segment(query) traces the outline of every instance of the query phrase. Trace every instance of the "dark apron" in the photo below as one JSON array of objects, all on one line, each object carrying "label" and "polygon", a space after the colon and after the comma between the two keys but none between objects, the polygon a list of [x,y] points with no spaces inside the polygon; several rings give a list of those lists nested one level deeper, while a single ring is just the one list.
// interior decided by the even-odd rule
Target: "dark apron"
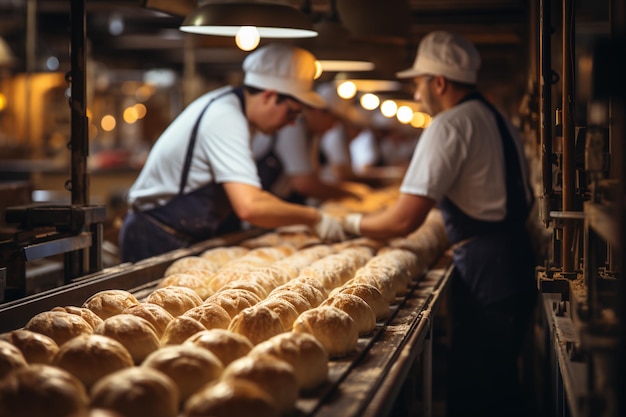
[{"label": "dark apron", "polygon": [[[284,167],[277,154],[276,155],[275,147],[278,135],[274,134],[271,137],[271,142],[268,151],[260,158],[256,162],[258,174],[261,182],[262,188],[267,191],[271,192],[273,186],[283,173]],[[306,200],[306,197],[299,193],[293,191],[284,199],[287,201],[298,204],[304,204]]]},{"label": "dark apron", "polygon": [[497,120],[504,151],[506,172],[507,212],[505,219],[498,222],[481,221],[468,216],[446,197],[439,204],[449,239],[454,248],[453,259],[455,269],[451,279],[452,343],[450,348],[449,367],[448,417],[474,415],[500,417],[505,409],[509,416],[525,416],[525,411],[517,369],[517,359],[528,329],[536,293],[534,278],[535,259],[530,238],[524,225],[530,208],[525,197],[525,188],[514,142],[501,115],[480,95],[474,92],[461,101],[480,100],[493,112]]},{"label": "dark apron", "polygon": [[194,125],[189,141],[179,187],[179,192],[166,204],[144,212],[133,208],[125,218],[120,238],[121,244],[122,262],[133,262],[193,244],[220,234],[233,232],[240,229],[240,223],[221,184],[213,182],[184,195],[184,190],[188,177],[200,122],[209,106],[216,100],[232,92],[239,98],[242,110],[245,110],[243,91],[240,87],[211,99],[199,115]]}]

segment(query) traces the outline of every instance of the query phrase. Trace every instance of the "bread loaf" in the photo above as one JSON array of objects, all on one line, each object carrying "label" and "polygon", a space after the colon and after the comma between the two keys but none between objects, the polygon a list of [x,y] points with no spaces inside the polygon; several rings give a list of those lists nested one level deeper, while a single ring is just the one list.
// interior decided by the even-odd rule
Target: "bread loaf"
[{"label": "bread loaf", "polygon": [[261,300],[266,299],[268,292],[261,284],[250,280],[236,280],[228,283],[221,287],[218,292],[226,290],[239,289],[245,290],[249,291],[253,293]]},{"label": "bread loaf", "polygon": [[191,317],[182,315],[176,318],[169,323],[160,342],[162,346],[171,345],[176,345],[180,344],[193,335],[207,329],[204,325],[197,320]]},{"label": "bread loaf", "polygon": [[203,300],[211,296],[214,292],[211,288],[208,283],[204,281],[200,278],[190,273],[177,273],[166,276],[162,279],[157,286],[157,288],[162,288],[172,286],[176,286],[189,288],[196,292],[200,297]]},{"label": "bread loaf", "polygon": [[159,305],[169,312],[172,316],[177,317],[181,315],[192,308],[202,304],[203,300],[201,298],[196,292],[189,288],[177,286],[168,286],[170,287],[159,288],[155,289],[146,299],[146,302]]},{"label": "bread loaf", "polygon": [[131,314],[143,318],[152,324],[159,339],[161,338],[167,326],[174,318],[169,312],[159,305],[151,303],[140,303],[127,308],[121,313],[126,314]]},{"label": "bread loaf", "polygon": [[361,283],[354,283],[348,284],[348,283],[332,291],[329,296],[330,298],[338,293],[354,294],[364,300],[373,310],[377,320],[385,319],[390,315],[389,304],[384,298],[380,290],[371,284]]},{"label": "bread loaf", "polygon": [[284,300],[288,302],[293,305],[297,312],[300,314],[312,308],[311,303],[302,295],[290,290],[282,290],[280,291],[275,291],[268,296],[267,300],[275,298],[279,298]]},{"label": "bread loaf", "polygon": [[26,361],[30,364],[38,363],[49,364],[59,348],[57,344],[49,337],[42,334],[23,329],[19,329],[0,335],[0,339],[4,340],[12,344],[20,350]]},{"label": "bread loaf", "polygon": [[176,417],[178,412],[179,398],[178,389],[172,380],[160,371],[147,367],[139,367],[135,366],[115,372],[103,378],[94,385],[91,391],[91,407],[95,408],[110,409],[126,417],[148,416],[153,417]]},{"label": "bread loaf", "polygon": [[362,299],[356,295],[344,293],[339,293],[324,301],[320,306],[329,306],[338,308],[348,314],[353,319],[359,335],[366,335],[372,332],[376,324],[376,318],[375,314],[369,305]]},{"label": "bread loaf", "polygon": [[82,335],[74,338],[62,345],[53,359],[53,365],[63,369],[69,372],[82,382],[84,386],[88,389],[101,378],[121,369],[133,366],[133,360],[127,349],[120,343],[116,340],[108,337],[96,334],[90,335]]},{"label": "bread loaf", "polygon": [[308,333],[313,335],[324,347],[331,358],[342,357],[347,355],[356,348],[358,340],[358,332],[354,322],[348,314],[334,307],[318,307],[302,313],[294,323],[293,330],[296,333]]},{"label": "bread loaf", "polygon": [[304,282],[297,282],[291,281],[278,287],[268,295],[271,297],[273,293],[278,293],[282,291],[291,291],[301,295],[306,299],[311,307],[317,307],[325,298],[322,292],[313,286]]},{"label": "bread loaf", "polygon": [[55,307],[50,311],[64,311],[71,314],[76,314],[82,318],[94,329],[104,320],[98,316],[98,315],[88,308],[72,306],[67,306],[63,307]]},{"label": "bread loaf", "polygon": [[212,353],[226,366],[235,360],[248,354],[253,347],[252,343],[243,335],[223,329],[210,329],[195,334],[186,340],[183,344],[191,344],[208,350]]},{"label": "bread loaf", "polygon": [[115,290],[114,289],[101,291],[91,296],[83,303],[82,307],[87,308],[92,311],[104,320],[114,315],[119,314],[124,310],[132,305],[140,303],[135,296],[129,292],[124,290]]},{"label": "bread loaf", "polygon": [[258,298],[252,298],[255,297],[251,292],[244,290],[226,290],[217,292],[206,300],[204,304],[214,304],[219,306],[226,310],[230,317],[233,318],[243,310],[252,306],[257,302]]},{"label": "bread loaf", "polygon": [[0,379],[4,377],[8,374],[13,370],[19,368],[27,366],[26,360],[21,352],[17,347],[6,341],[0,339]]},{"label": "bread loaf", "polygon": [[177,387],[179,392],[181,402],[184,402],[191,395],[202,386],[219,378],[223,370],[223,366],[219,359],[209,351],[200,347],[190,344],[186,345],[166,346],[149,355],[144,361],[141,366],[148,367],[158,370],[170,377]]},{"label": "bread loaf", "polygon": [[208,260],[220,267],[231,261],[231,260],[239,258],[246,254],[250,250],[240,246],[232,246],[230,247],[218,247],[209,249],[203,252],[200,256],[204,259]]},{"label": "bread loaf", "polygon": [[243,310],[233,318],[229,326],[228,330],[243,335],[254,345],[259,343],[267,339],[284,331],[279,316],[267,307],[263,306],[254,306]]},{"label": "bread loaf", "polygon": [[188,270],[193,269],[197,269],[208,270],[214,272],[220,267],[218,265],[205,258],[198,256],[187,256],[176,260],[166,269],[164,273],[164,277],[180,273],[184,273]]},{"label": "bread loaf", "polygon": [[279,417],[280,415],[271,396],[264,391],[254,383],[244,380],[235,379],[226,381],[219,381],[213,384],[209,384],[204,388],[198,391],[186,402],[184,410],[184,417],[242,417],[246,416],[263,417]]},{"label": "bread loaf", "polygon": [[256,305],[259,306],[263,306],[268,308],[278,315],[282,325],[285,332],[291,331],[293,323],[297,318],[299,314],[293,305],[287,301],[283,299],[278,297],[269,298]]},{"label": "bread loaf", "polygon": [[91,334],[94,330],[89,323],[79,316],[74,314],[68,313],[64,311],[46,311],[38,314],[32,317],[25,325],[24,329],[45,335],[53,339],[58,346],[75,337],[82,334]]},{"label": "bread loaf", "polygon": [[207,329],[219,328],[226,329],[230,325],[231,318],[227,311],[217,304],[209,303],[203,303],[202,305],[193,308],[184,313],[181,317],[189,317],[198,321]]},{"label": "bread loaf", "polygon": [[150,353],[159,348],[159,339],[153,326],[146,320],[140,317],[130,314],[118,314],[107,319],[95,329],[95,333],[109,337],[118,341],[128,350],[135,364],[140,364]]}]

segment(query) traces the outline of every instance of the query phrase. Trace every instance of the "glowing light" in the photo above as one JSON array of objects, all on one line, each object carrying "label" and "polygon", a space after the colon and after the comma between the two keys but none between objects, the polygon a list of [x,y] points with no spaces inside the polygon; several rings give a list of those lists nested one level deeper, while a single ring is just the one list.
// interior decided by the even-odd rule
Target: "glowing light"
[{"label": "glowing light", "polygon": [[367,110],[372,110],[377,108],[380,103],[380,101],[379,97],[374,94],[370,93],[366,93],[361,97],[360,102],[362,107]]},{"label": "glowing light", "polygon": [[116,119],[111,115],[105,115],[101,120],[101,128],[105,131],[112,131],[116,126]]},{"label": "glowing light", "polygon": [[138,120],[137,113],[136,109],[133,107],[129,107],[124,110],[123,114],[123,118],[126,123],[131,124],[135,123]]},{"label": "glowing light", "polygon": [[415,112],[412,118],[410,123],[412,127],[417,128],[423,128],[426,121],[425,114],[421,112]]},{"label": "glowing light", "polygon": [[315,67],[316,71],[314,77],[315,80],[319,79],[321,76],[323,72],[323,67],[320,61],[316,60],[315,63]]},{"label": "glowing light", "polygon": [[1,93],[0,94],[0,111],[2,111],[5,109],[6,109],[7,104],[7,100],[5,95]]},{"label": "glowing light", "polygon": [[260,36],[259,32],[256,27],[252,26],[242,26],[238,31],[235,37],[235,43],[241,50],[246,51],[250,51],[254,49],[259,45],[260,41]]},{"label": "glowing light", "polygon": [[147,109],[145,105],[141,103],[138,103],[133,106],[134,110],[135,109],[138,120],[144,118],[147,112]]},{"label": "glowing light", "polygon": [[386,117],[390,118],[391,117],[395,116],[397,111],[398,107],[395,101],[391,100],[386,100],[381,104],[380,109],[381,113]]},{"label": "glowing light", "polygon": [[345,99],[349,99],[353,98],[356,94],[357,90],[356,85],[351,81],[347,81],[342,83],[337,87],[337,93],[341,98]]},{"label": "glowing light", "polygon": [[400,106],[397,111],[396,116],[399,121],[404,124],[407,124],[412,120],[413,116],[413,110],[408,106]]}]

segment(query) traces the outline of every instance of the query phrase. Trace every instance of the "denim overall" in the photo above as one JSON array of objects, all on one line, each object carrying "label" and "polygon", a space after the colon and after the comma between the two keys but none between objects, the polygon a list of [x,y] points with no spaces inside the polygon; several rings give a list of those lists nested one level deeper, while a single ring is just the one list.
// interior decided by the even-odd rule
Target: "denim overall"
[{"label": "denim overall", "polygon": [[121,262],[134,262],[187,246],[214,236],[239,230],[240,223],[221,184],[213,182],[184,195],[184,190],[189,172],[200,122],[208,107],[216,100],[228,94],[236,94],[239,99],[242,110],[245,109],[243,92],[242,88],[236,88],[211,99],[196,120],[189,140],[178,193],[165,205],[144,211],[133,208],[125,217],[120,237],[122,258]]}]

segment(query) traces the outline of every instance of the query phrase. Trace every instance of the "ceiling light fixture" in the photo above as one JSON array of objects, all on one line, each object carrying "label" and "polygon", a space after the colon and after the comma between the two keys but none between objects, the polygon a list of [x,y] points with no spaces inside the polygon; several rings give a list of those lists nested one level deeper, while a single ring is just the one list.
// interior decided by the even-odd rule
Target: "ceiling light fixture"
[{"label": "ceiling light fixture", "polygon": [[255,26],[261,38],[306,38],[318,36],[311,22],[306,15],[296,8],[288,5],[267,1],[250,0],[246,1],[228,0],[209,0],[202,4],[185,18],[180,27],[181,31],[198,34],[222,36],[236,36],[242,26]]}]

